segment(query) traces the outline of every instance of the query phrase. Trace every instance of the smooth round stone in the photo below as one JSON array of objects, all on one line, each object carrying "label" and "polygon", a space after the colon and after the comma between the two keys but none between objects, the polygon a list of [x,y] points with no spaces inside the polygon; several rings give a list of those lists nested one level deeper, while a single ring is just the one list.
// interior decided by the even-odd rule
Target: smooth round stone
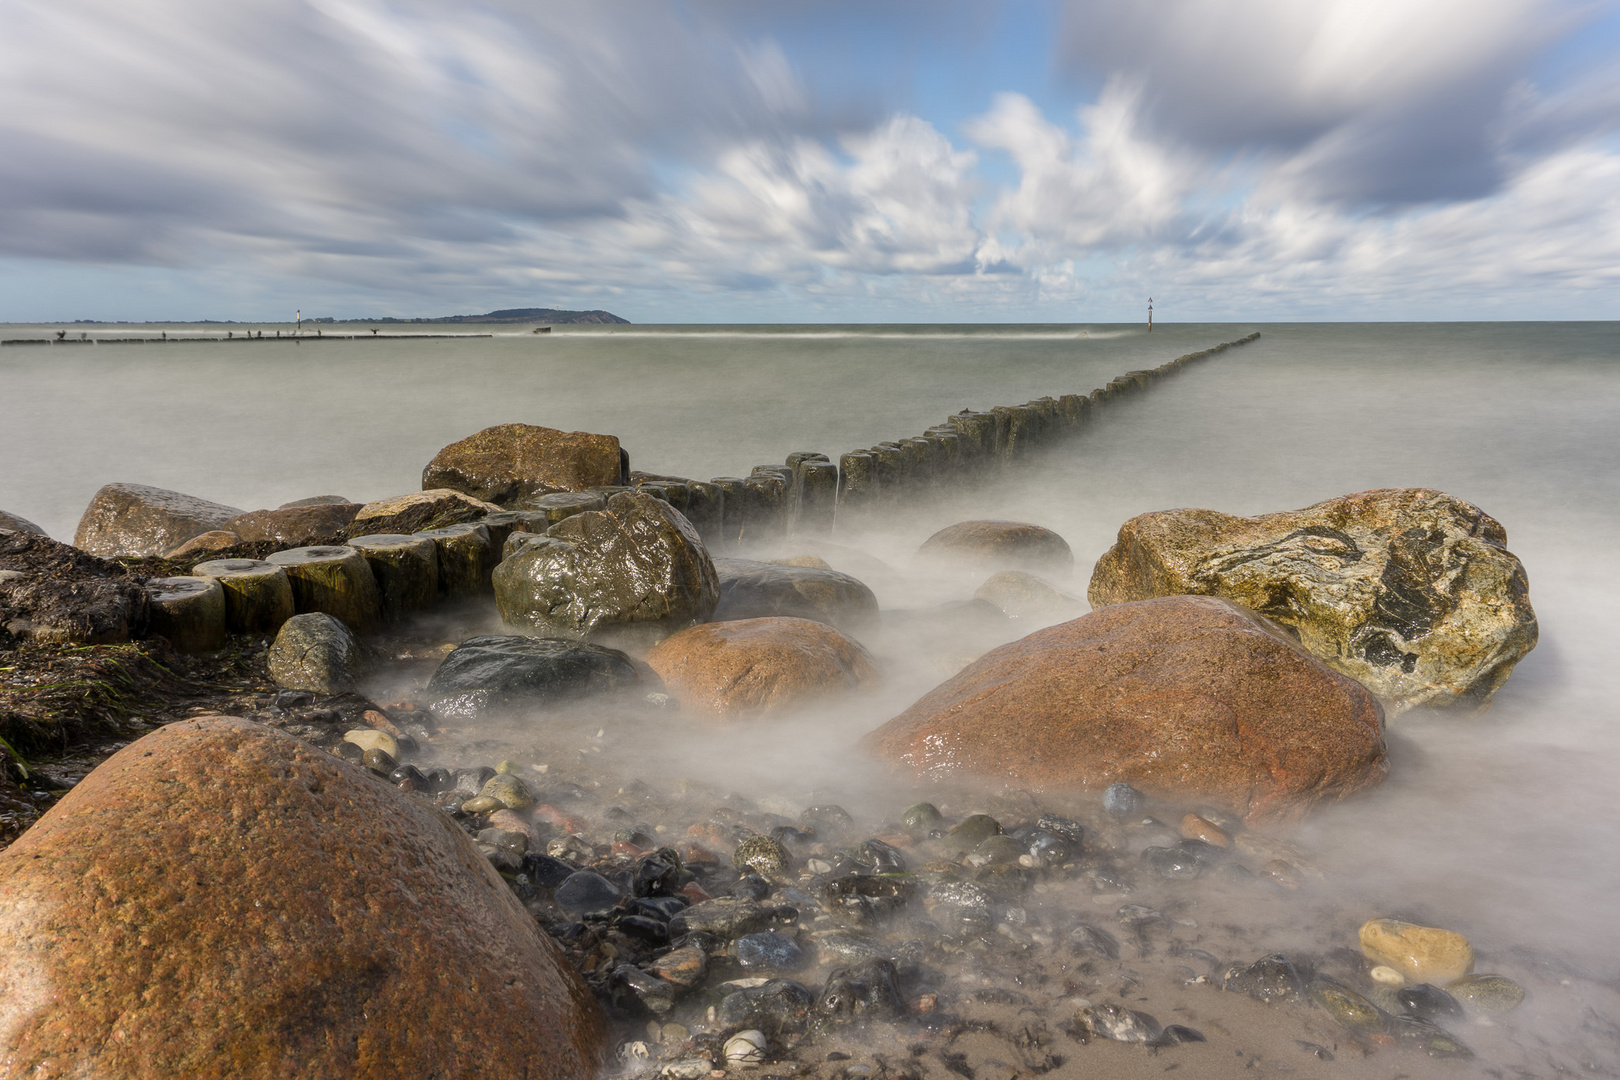
[{"label": "smooth round stone", "polygon": [[1369,977],[1375,982],[1386,986],[1399,987],[1406,985],[1406,980],[1398,971],[1386,965],[1379,965],[1372,968],[1368,973]]},{"label": "smooth round stone", "polygon": [[943,818],[939,810],[931,803],[924,802],[912,805],[903,812],[901,818],[902,825],[909,831],[917,833],[926,833],[941,826]]},{"label": "smooth round stone", "polygon": [[756,1029],[749,1029],[735,1034],[723,1044],[723,1055],[728,1066],[758,1065],[764,1062],[768,1041],[764,1033]]},{"label": "smooth round stone", "polygon": [[467,800],[461,805],[462,812],[472,814],[482,814],[506,808],[504,803],[493,797],[480,795]]},{"label": "smooth round stone", "polygon": [[1484,1016],[1494,1016],[1504,1014],[1518,1007],[1524,1001],[1525,991],[1521,986],[1505,976],[1482,973],[1465,977],[1446,984],[1446,991],[1465,1008],[1474,1013]]},{"label": "smooth round stone", "polygon": [[801,967],[805,960],[804,952],[792,937],[771,932],[764,932],[742,936],[735,941],[735,955],[739,965],[745,969],[768,971],[787,971]]},{"label": "smooth round stone", "polygon": [[622,899],[623,893],[609,880],[594,872],[581,870],[571,875],[557,887],[554,896],[558,905],[571,915],[582,916],[610,910]]},{"label": "smooth round stone", "polygon": [[1196,813],[1187,813],[1180,822],[1181,835],[1185,838],[1198,840],[1224,849],[1230,846],[1231,840],[1227,833],[1214,823]]},{"label": "smooth round stone", "polygon": [[1117,782],[1106,788],[1101,799],[1104,811],[1116,818],[1128,818],[1142,812],[1147,801],[1141,792],[1124,782]]},{"label": "smooth round stone", "polygon": [[1444,1018],[1461,1017],[1464,1012],[1455,997],[1446,991],[1429,984],[1419,984],[1399,989],[1394,996],[1404,1012],[1429,1020],[1436,1021]]},{"label": "smooth round stone", "polygon": [[1021,856],[1028,854],[1028,849],[1025,843],[1009,835],[1001,834],[988,837],[977,846],[969,857],[969,861],[977,866],[994,865],[1010,865],[1018,862]]},{"label": "smooth round stone", "polygon": [[358,746],[363,752],[375,749],[380,749],[391,757],[398,758],[400,751],[397,740],[391,735],[382,731],[366,728],[348,730],[343,737],[343,741]]},{"label": "smooth round stone", "polygon": [[498,800],[504,808],[516,811],[527,810],[536,805],[535,797],[518,777],[505,773],[498,773],[486,782],[479,792],[479,796]]},{"label": "smooth round stone", "polygon": [[1383,1031],[1387,1025],[1387,1018],[1381,1010],[1366,998],[1335,982],[1320,977],[1312,981],[1308,989],[1313,1000],[1343,1025],[1354,1030],[1371,1033]]},{"label": "smooth round stone", "polygon": [[985,840],[1002,832],[1001,826],[993,817],[983,814],[975,814],[967,817],[949,830],[949,836],[956,842],[969,845],[971,849],[975,849]]},{"label": "smooth round stone", "polygon": [[1363,953],[1370,959],[1394,968],[1413,983],[1447,984],[1470,973],[1473,967],[1473,954],[1470,944],[1462,935],[1439,928],[1426,927],[1396,919],[1373,919],[1360,927],[1359,938]]}]

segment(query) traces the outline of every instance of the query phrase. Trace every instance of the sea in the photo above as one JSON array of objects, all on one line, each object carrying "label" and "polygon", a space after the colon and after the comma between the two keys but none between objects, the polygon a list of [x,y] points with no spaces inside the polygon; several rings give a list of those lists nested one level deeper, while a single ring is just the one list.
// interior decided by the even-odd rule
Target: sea
[{"label": "sea", "polygon": [[[1381,487],[1434,487],[1475,504],[1505,525],[1510,548],[1526,566],[1541,639],[1481,716],[1412,711],[1389,722],[1390,779],[1376,790],[1312,816],[1296,833],[1334,881],[1381,907],[1464,932],[1484,955],[1538,950],[1605,984],[1620,980],[1620,473],[1620,322],[1532,323],[1063,325],[561,326],[543,335],[510,326],[454,326],[457,337],[410,336],[419,328],[387,325],[376,339],[336,340],[369,327],[331,326],[332,338],[289,340],[291,326],[255,325],[265,339],[241,340],[247,326],[3,326],[0,338],[84,337],[85,344],[0,346],[0,507],[67,541],[99,486],[116,480],[161,486],[250,510],[326,493],[364,501],[418,489],[422,469],[440,447],[494,423],[519,422],[618,435],[635,469],[698,478],[741,475],[799,450],[838,454],[921,432],[956,411],[1092,390],[1115,376],[1260,331],[1260,340],[1188,366],[1142,394],[1102,407],[1089,431],[981,483],[957,486],[841,524],[819,549],[834,567],[869,573],[884,609],[905,612],[972,596],[975,580],[913,570],[915,549],[939,527],[974,517],[1029,521],[1058,531],[1075,551],[1075,573],[1057,585],[1083,599],[1091,568],[1127,518],[1152,510],[1198,506],[1243,515],[1302,507],[1343,494]],[[818,719],[811,733],[779,729],[711,744],[686,734],[691,763],[745,787],[800,794],[865,773],[854,743],[950,672],[948,660],[910,655],[892,632],[883,647],[896,672],[881,694]],[[163,335],[169,342],[94,345],[95,339]]]}]

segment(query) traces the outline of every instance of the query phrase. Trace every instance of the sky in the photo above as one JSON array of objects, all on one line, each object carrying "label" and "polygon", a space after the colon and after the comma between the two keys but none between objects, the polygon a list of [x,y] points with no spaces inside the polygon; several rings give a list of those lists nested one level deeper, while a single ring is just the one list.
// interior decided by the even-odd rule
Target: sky
[{"label": "sky", "polygon": [[916,0],[585,0],[575,3],[522,0],[0,0],[0,322],[447,315],[514,307],[603,308],[636,322],[1137,322],[1152,296],[1159,321],[1618,319],[1620,308],[1620,0]]}]

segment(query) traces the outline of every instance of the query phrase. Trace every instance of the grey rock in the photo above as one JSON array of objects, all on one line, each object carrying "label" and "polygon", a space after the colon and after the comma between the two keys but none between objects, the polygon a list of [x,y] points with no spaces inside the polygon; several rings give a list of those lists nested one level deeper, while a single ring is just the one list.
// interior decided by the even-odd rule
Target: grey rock
[{"label": "grey rock", "polygon": [[28,520],[4,511],[0,511],[0,529],[46,535],[45,530]]},{"label": "grey rock", "polygon": [[154,557],[161,556],[200,533],[225,529],[225,523],[243,512],[239,509],[166,489],[131,483],[112,483],[101,488],[92,499],[78,524],[73,545],[89,553],[106,556]]},{"label": "grey rock", "polygon": [[574,640],[515,636],[484,636],[466,640],[445,658],[426,687],[435,715],[468,721],[492,711],[545,707],[593,695],[635,689],[641,677],[627,656],[619,651]]},{"label": "grey rock", "polygon": [[734,944],[734,954],[738,963],[742,968],[753,971],[792,971],[804,965],[806,957],[794,937],[769,931],[745,935],[737,939]]},{"label": "grey rock", "polygon": [[806,1028],[815,1000],[814,995],[800,983],[789,979],[775,979],[760,986],[736,991],[724,998],[716,1008],[716,1023],[721,1029],[754,1028],[771,1035],[801,1031]]},{"label": "grey rock", "polygon": [[878,603],[870,588],[854,577],[834,570],[736,559],[716,559],[714,565],[719,576],[720,600],[713,617],[717,622],[775,616],[804,618],[832,625],[843,631],[856,631],[873,625],[879,617]]},{"label": "grey rock", "polygon": [[611,496],[604,511],[578,513],[553,526],[543,538],[525,541],[494,570],[496,603],[506,623],[516,627],[531,627],[551,635],[646,645],[711,617],[719,600],[719,582],[713,563],[692,525],[670,505],[645,493],[623,492]]},{"label": "grey rock", "polygon": [[612,909],[624,896],[623,892],[608,879],[591,871],[581,870],[571,875],[556,889],[555,898],[559,906],[572,915],[579,916],[594,914]]},{"label": "grey rock", "polygon": [[269,652],[268,665],[272,679],[283,688],[338,695],[353,690],[365,667],[364,649],[358,638],[339,620],[325,613],[314,612],[295,616],[282,625]]}]

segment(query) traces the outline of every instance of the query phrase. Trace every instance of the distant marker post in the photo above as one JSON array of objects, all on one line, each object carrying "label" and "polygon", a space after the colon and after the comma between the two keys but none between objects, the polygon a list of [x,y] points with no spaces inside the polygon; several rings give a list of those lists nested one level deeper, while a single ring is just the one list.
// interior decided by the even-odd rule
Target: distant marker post
[{"label": "distant marker post", "polygon": [[1153,301],[1151,297],[1148,300],[1148,317],[1147,332],[1151,333],[1153,326]]}]

